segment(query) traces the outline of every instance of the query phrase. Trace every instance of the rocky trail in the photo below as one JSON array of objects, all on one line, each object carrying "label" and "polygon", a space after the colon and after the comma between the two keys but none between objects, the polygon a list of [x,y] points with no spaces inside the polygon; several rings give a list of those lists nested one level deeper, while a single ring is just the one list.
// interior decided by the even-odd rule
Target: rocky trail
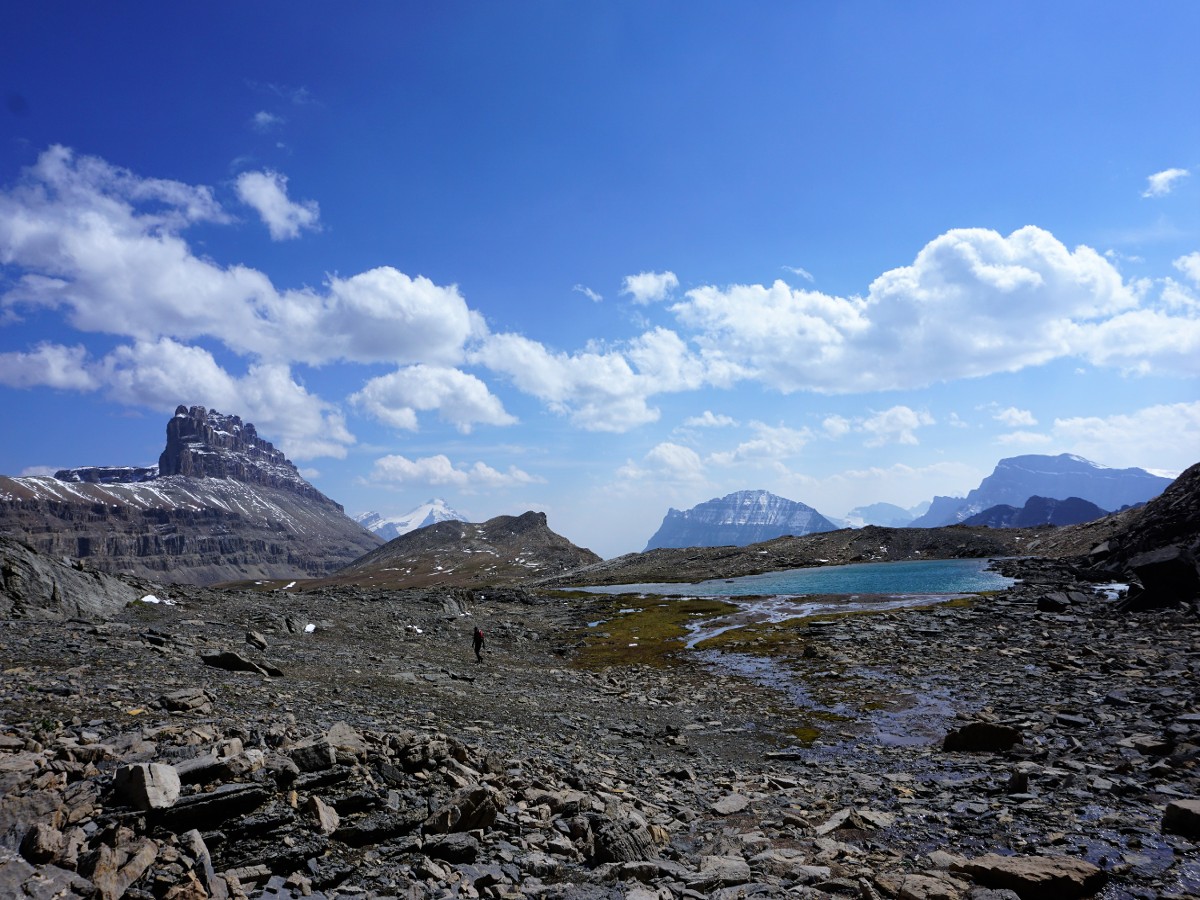
[{"label": "rocky trail", "polygon": [[[1009,563],[1023,580],[1010,590],[964,603],[757,625],[682,651],[669,605],[634,599],[505,590],[376,591],[343,587],[304,592],[216,591],[172,585],[109,614],[37,619],[22,605],[0,623],[0,897],[185,898],[701,897],[1176,898],[1200,895],[1200,701],[1200,619],[1185,607],[1119,616],[1107,596],[1057,563]],[[471,631],[478,623],[488,638],[482,664],[471,653]]]}]

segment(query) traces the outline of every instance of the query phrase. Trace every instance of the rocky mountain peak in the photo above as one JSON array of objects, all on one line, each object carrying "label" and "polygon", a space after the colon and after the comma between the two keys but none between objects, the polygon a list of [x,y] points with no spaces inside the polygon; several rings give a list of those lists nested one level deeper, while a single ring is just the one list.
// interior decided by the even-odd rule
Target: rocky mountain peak
[{"label": "rocky mountain peak", "polygon": [[704,502],[688,510],[669,509],[659,529],[649,540],[646,549],[733,545],[743,546],[787,535],[800,535],[835,530],[837,526],[807,504],[787,499],[763,490],[743,490]]},{"label": "rocky mountain peak", "polygon": [[188,407],[180,405],[167,425],[167,444],[159,460],[158,473],[160,477],[176,475],[198,478],[227,478],[251,484],[284,489],[315,499],[327,499],[303,479],[292,462],[269,442],[259,437],[255,426],[234,415],[224,415],[215,410],[197,406]]}]

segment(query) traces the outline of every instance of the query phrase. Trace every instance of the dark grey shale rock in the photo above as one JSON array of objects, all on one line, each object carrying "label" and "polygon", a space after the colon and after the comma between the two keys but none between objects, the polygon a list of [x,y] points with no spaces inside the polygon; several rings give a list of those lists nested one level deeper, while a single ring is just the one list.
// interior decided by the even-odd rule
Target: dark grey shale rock
[{"label": "dark grey shale rock", "polygon": [[972,722],[948,733],[943,740],[943,749],[948,752],[1005,752],[1022,741],[1021,731],[1014,727],[986,722]]},{"label": "dark grey shale rock", "polygon": [[0,536],[0,618],[19,619],[63,620],[69,618],[106,619],[147,594],[143,591],[116,578],[64,564],[60,561],[36,552],[29,544],[6,536]]},{"label": "dark grey shale rock", "polygon": [[205,651],[200,654],[200,658],[205,665],[230,671],[251,673],[269,677],[283,677],[283,672],[279,669],[268,664],[259,664],[234,651],[224,650],[220,651]]},{"label": "dark grey shale rock", "polygon": [[1162,822],[1162,831],[1177,834],[1192,838],[1200,837],[1200,799],[1182,799],[1169,802],[1163,815]]}]

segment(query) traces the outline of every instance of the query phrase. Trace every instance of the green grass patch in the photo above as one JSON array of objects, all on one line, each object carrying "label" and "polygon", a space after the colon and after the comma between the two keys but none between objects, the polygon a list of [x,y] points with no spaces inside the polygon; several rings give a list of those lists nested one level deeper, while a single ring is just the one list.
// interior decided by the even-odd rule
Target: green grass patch
[{"label": "green grass patch", "polygon": [[575,667],[590,669],[600,669],[610,666],[667,666],[683,648],[689,623],[697,619],[707,619],[736,611],[737,607],[724,601],[699,598],[676,599],[627,595],[617,595],[610,600],[604,622],[594,627],[580,630],[579,635],[583,642],[572,663]]}]

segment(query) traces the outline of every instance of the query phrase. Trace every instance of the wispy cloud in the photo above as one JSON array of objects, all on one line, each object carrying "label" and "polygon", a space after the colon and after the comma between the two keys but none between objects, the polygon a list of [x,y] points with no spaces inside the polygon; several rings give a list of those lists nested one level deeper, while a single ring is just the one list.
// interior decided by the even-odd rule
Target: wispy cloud
[{"label": "wispy cloud", "polygon": [[244,172],[237,178],[235,186],[239,199],[256,210],[267,227],[273,240],[279,241],[299,237],[301,230],[320,230],[318,205],[316,201],[292,202],[287,195],[287,177],[275,171],[267,170],[259,172]]},{"label": "wispy cloud", "polygon": [[701,415],[690,417],[684,421],[684,425],[690,427],[716,428],[729,427],[735,427],[739,424],[735,419],[723,414],[715,414],[710,410],[706,410]]},{"label": "wispy cloud", "polygon": [[574,291],[582,294],[590,300],[596,303],[602,302],[603,296],[590,288],[582,284],[575,284],[572,289]]},{"label": "wispy cloud", "polygon": [[264,110],[256,113],[251,120],[251,125],[254,130],[262,133],[266,133],[285,123],[285,118]]},{"label": "wispy cloud", "polygon": [[803,268],[784,265],[782,269],[798,276],[809,282],[814,282],[815,278],[810,272]]},{"label": "wispy cloud", "polygon": [[1177,168],[1170,168],[1148,176],[1146,189],[1140,195],[1145,198],[1160,197],[1170,193],[1178,181],[1190,174],[1187,169]]}]

